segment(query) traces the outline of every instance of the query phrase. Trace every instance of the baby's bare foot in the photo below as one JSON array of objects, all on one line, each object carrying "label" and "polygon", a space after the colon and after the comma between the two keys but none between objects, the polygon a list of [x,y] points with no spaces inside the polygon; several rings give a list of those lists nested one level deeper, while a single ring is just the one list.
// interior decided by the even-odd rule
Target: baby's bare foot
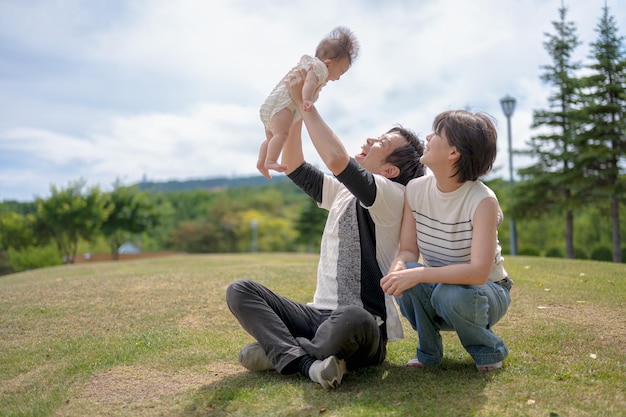
[{"label": "baby's bare foot", "polygon": [[262,161],[258,161],[256,166],[257,166],[258,171],[265,177],[268,179],[272,179],[272,178],[267,168],[265,168],[265,163]]},{"label": "baby's bare foot", "polygon": [[284,172],[288,169],[287,165],[281,164],[280,164],[276,161],[265,161],[264,168],[267,170],[271,170],[279,172]]}]

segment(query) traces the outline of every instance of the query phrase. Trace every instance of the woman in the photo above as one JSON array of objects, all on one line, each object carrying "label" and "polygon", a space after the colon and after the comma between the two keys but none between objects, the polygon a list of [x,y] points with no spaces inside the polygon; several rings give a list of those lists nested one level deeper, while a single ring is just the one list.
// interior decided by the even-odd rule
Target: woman
[{"label": "woman", "polygon": [[[474,360],[478,369],[485,372],[501,368],[503,359],[508,355],[508,349],[502,339],[493,333],[492,328],[504,315],[510,303],[510,290],[512,283],[503,266],[496,230],[503,217],[496,197],[491,189],[478,180],[492,168],[497,152],[497,134],[492,120],[486,114],[457,110],[443,112],[435,118],[421,161],[434,174],[412,180],[406,187],[400,247],[399,252],[381,283],[383,291],[395,297],[402,313],[418,333],[419,340],[415,357],[408,362],[407,366],[420,368],[426,365],[438,365],[444,356],[440,330],[455,330],[464,347]],[[421,255],[422,264],[417,263]]]}]

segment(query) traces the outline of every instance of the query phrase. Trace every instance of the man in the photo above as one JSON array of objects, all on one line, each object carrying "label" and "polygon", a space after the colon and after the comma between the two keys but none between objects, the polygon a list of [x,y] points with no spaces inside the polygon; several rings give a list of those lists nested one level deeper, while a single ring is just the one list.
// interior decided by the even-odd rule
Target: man
[{"label": "man", "polygon": [[[404,186],[410,179],[424,175],[424,166],[419,162],[424,146],[412,132],[401,127],[395,127],[376,139],[367,139],[360,153],[353,158],[349,156],[340,140],[326,124],[315,108],[304,112],[302,102],[303,73],[292,70],[287,83],[293,100],[302,116],[302,120],[293,126],[282,156],[288,177],[329,212],[322,240],[316,290],[312,304],[298,303],[276,294],[260,284],[247,280],[239,280],[231,284],[227,290],[226,299],[229,307],[244,329],[258,341],[241,349],[239,360],[242,365],[253,372],[274,369],[285,375],[298,372],[330,390],[339,386],[347,369],[380,364],[386,358],[386,342],[403,338],[400,319],[392,297],[385,295],[380,286],[380,279],[388,270],[397,252],[404,199]],[[325,174],[305,161],[302,151],[301,134],[303,121],[314,145],[332,175]]]}]

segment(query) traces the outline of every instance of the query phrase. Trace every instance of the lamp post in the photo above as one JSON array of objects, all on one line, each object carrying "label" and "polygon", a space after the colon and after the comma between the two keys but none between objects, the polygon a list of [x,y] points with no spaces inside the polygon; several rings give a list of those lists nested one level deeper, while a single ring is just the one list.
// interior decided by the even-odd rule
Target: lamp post
[{"label": "lamp post", "polygon": [[252,219],[251,222],[252,241],[251,244],[251,252],[256,253],[258,248],[257,247],[257,236],[258,222],[256,219]]},{"label": "lamp post", "polygon": [[[500,100],[502,109],[507,119],[508,137],[508,146],[509,168],[510,179],[509,183],[510,193],[510,202],[513,196],[513,181],[514,183],[513,174],[512,142],[511,127],[511,117],[513,114],[516,103],[516,99],[507,95]],[[511,255],[517,255],[517,244],[516,227],[514,218],[511,215],[510,222],[510,237],[511,241],[510,246]]]}]

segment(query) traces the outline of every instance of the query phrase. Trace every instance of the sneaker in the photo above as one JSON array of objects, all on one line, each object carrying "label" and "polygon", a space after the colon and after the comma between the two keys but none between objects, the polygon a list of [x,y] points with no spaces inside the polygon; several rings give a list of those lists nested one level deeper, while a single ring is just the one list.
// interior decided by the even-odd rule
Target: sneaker
[{"label": "sneaker", "polygon": [[410,359],[406,364],[407,367],[418,368],[423,368],[426,366],[420,362],[417,357],[413,357],[415,358]]},{"label": "sneaker", "polygon": [[317,360],[310,366],[309,373],[310,379],[320,384],[325,389],[335,389],[341,384],[343,376],[346,372],[346,365],[345,360],[338,359],[334,356],[330,356],[324,360]]},{"label": "sneaker", "polygon": [[254,342],[243,347],[240,352],[238,359],[241,365],[247,369],[254,372],[259,372],[263,371],[274,370],[274,366],[261,346],[258,342]]},{"label": "sneaker", "polygon": [[503,365],[502,361],[498,361],[500,362],[492,363],[493,364],[476,365],[477,369],[481,372],[488,372],[500,369]]}]

